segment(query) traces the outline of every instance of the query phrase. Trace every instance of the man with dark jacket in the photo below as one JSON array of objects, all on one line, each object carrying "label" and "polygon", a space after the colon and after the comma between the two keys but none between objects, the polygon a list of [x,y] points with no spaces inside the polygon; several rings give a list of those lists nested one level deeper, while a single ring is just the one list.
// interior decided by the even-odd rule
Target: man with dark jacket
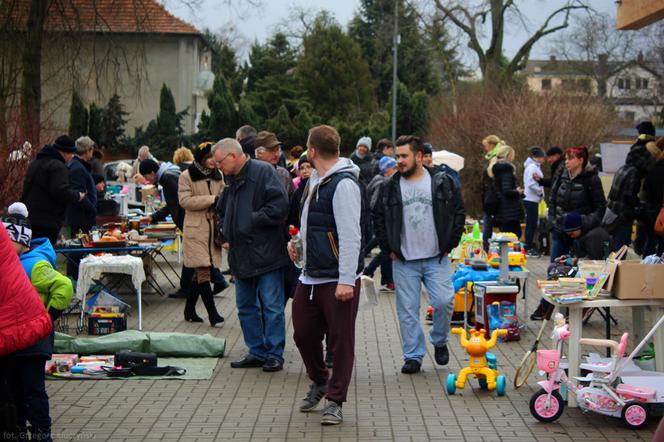
[{"label": "man with dark jacket", "polygon": [[553,146],[548,149],[546,153],[546,160],[551,169],[551,174],[550,178],[543,178],[536,174],[533,177],[540,185],[546,188],[551,188],[564,169],[563,152],[561,148],[557,146]]},{"label": "man with dark jacket", "polygon": [[351,161],[360,168],[360,179],[364,182],[365,186],[369,184],[373,176],[372,171],[372,157],[371,152],[372,141],[370,137],[364,136],[359,139],[356,146],[356,149],[350,157]]},{"label": "man with dark jacket", "polygon": [[230,363],[233,368],[263,367],[263,371],[280,371],[283,367],[283,354],[285,343],[285,327],[283,269],[289,262],[283,238],[289,206],[288,196],[273,166],[263,162],[250,159],[236,140],[226,138],[214,145],[212,151],[217,165],[227,177],[227,185],[216,207],[221,221],[222,242],[229,251],[229,263],[231,271],[235,278],[237,308],[245,343],[249,351],[241,360]]},{"label": "man with dark jacket", "polygon": [[396,293],[396,305],[400,323],[405,362],[401,373],[411,374],[419,371],[426,352],[426,344],[419,318],[422,282],[426,286],[430,304],[434,309],[430,339],[435,348],[435,359],[438,364],[446,365],[450,359],[447,347],[454,297],[448,253],[458,244],[464,229],[465,215],[460,190],[448,175],[425,168],[422,163],[424,147],[420,139],[414,136],[402,136],[396,141],[398,172],[382,188],[380,199],[374,210],[375,230],[381,248],[391,252]]},{"label": "man with dark jacket", "polygon": [[654,230],[655,221],[662,207],[664,207],[664,174],[664,136],[655,142],[659,152],[656,163],[649,171],[644,178],[643,183],[642,201],[639,212],[639,216],[640,220],[643,225],[645,234],[645,242],[642,254],[644,257],[653,254],[660,254],[664,253],[664,238],[657,235]]},{"label": "man with dark jacket", "polygon": [[86,194],[85,198],[79,203],[70,203],[67,208],[66,221],[70,227],[72,236],[76,235],[79,231],[87,234],[96,223],[96,213],[97,197],[96,188],[91,173],[91,168],[90,161],[93,155],[94,141],[88,137],[79,137],[75,143],[77,153],[67,165],[69,172],[69,180],[72,187],[77,190]]},{"label": "man with dark jacket", "polygon": [[34,238],[47,237],[54,246],[57,241],[65,216],[66,209],[69,204],[82,204],[87,194],[75,189],[70,185],[68,170],[66,164],[71,161],[76,150],[75,143],[68,135],[62,135],[56,139],[52,145],[45,145],[30,165],[26,174],[21,200],[28,208]]},{"label": "man with dark jacket", "polygon": [[635,143],[631,146],[630,151],[640,146],[645,146],[647,143],[656,141],[656,130],[651,121],[645,120],[637,124],[636,128],[638,135]]},{"label": "man with dark jacket", "polygon": [[[351,381],[354,361],[355,323],[359,303],[360,277],[363,266],[361,218],[363,201],[359,180],[360,169],[348,159],[339,157],[340,136],[334,127],[323,125],[310,128],[307,144],[309,158],[315,168],[307,184],[301,207],[301,224],[302,256],[304,264],[293,302],[294,339],[302,358],[311,382],[309,391],[300,405],[300,412],[312,412],[324,395],[328,399],[321,418],[322,425],[334,425],[343,423],[342,405],[347,399],[347,390]],[[334,354],[334,366],[331,378],[323,359],[322,340],[325,335],[328,342],[328,351]],[[289,246],[290,257],[294,263],[298,257],[293,247]]]},{"label": "man with dark jacket", "polygon": [[601,225],[612,235],[614,246],[616,250],[623,246],[631,244],[632,229],[640,203],[639,194],[641,190],[643,179],[656,162],[661,152],[654,142],[649,142],[644,145],[640,145],[631,149],[626,158],[625,163],[617,171],[614,177],[610,191],[607,198],[606,210]]}]

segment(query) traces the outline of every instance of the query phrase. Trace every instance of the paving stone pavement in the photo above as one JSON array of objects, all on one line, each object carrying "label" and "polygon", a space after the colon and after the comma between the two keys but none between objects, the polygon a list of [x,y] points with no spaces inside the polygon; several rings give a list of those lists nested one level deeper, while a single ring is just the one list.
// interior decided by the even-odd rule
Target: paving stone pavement
[{"label": "paving stone pavement", "polygon": [[[483,390],[472,380],[452,397],[445,392],[446,375],[465,366],[468,359],[455,334],[450,337],[450,364],[444,368],[435,365],[431,344],[420,374],[401,375],[402,355],[399,328],[394,302],[394,293],[379,293],[377,307],[358,313],[356,329],[356,362],[348,401],[343,407],[345,421],[341,426],[322,427],[319,422],[321,412],[301,413],[297,408],[310,383],[292,338],[293,333],[289,303],[287,307],[287,336],[284,371],[269,374],[259,369],[238,370],[230,368],[230,361],[240,358],[245,351],[232,286],[214,300],[227,321],[220,326],[188,323],[183,320],[183,300],[165,298],[149,293],[144,295],[143,323],[145,331],[173,331],[218,336],[227,339],[226,356],[220,360],[210,380],[189,381],[171,380],[54,381],[47,382],[55,440],[164,440],[339,441],[367,440],[384,441],[463,441],[467,442],[566,441],[650,441],[657,426],[657,417],[642,431],[627,430],[618,420],[567,408],[557,423],[542,424],[529,415],[529,401],[539,379],[534,372],[526,385],[516,391],[512,385],[515,369],[537,333],[540,323],[528,321],[520,342],[500,343],[494,349],[500,369],[509,381],[504,398]],[[534,309],[537,299],[535,280],[544,276],[548,259],[530,259],[528,267],[533,274],[529,282],[529,310]],[[612,330],[615,339],[631,326],[631,316],[626,309],[613,310],[620,324]],[[599,315],[595,314],[583,332],[586,337],[601,337],[604,325]],[[519,297],[519,317],[527,317],[523,301]],[[136,328],[136,315],[129,318],[129,328]],[[135,307],[135,298],[127,294],[126,299]],[[199,301],[198,312],[203,317],[204,309]],[[160,279],[162,286],[169,290],[168,282]],[[422,315],[427,304],[423,294]]]}]

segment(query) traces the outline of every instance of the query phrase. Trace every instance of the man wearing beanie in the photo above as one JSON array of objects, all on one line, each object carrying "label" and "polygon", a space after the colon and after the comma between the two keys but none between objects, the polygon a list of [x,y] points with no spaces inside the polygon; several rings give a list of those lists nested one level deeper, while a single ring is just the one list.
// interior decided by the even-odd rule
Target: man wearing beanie
[{"label": "man wearing beanie", "polygon": [[66,164],[71,161],[76,150],[74,141],[67,135],[62,135],[56,139],[52,145],[45,145],[30,165],[26,174],[21,200],[26,205],[30,215],[33,237],[38,238],[47,238],[55,245],[64,220],[66,209],[69,204],[82,204],[87,194],[75,189],[70,185],[69,174]]},{"label": "man wearing beanie", "polygon": [[366,186],[372,180],[372,157],[370,151],[372,146],[372,142],[371,138],[367,136],[363,136],[357,141],[356,149],[350,158],[352,162],[360,168],[360,178]]},{"label": "man wearing beanie", "polygon": [[[26,205],[19,203],[14,203],[9,207],[7,216],[3,217],[2,221],[18,255],[24,270],[41,299],[52,320],[57,320],[68,305],[73,294],[73,287],[70,280],[55,270],[55,253],[48,238],[33,238]],[[52,336],[48,336],[33,345],[13,353],[8,363],[13,372],[14,400],[17,411],[17,422],[19,430],[19,439],[26,439],[26,427],[29,422],[32,440],[51,440],[51,423],[48,398],[45,386],[44,363],[52,357]]]},{"label": "man wearing beanie", "polygon": [[640,146],[645,146],[649,142],[656,140],[656,130],[654,126],[651,121],[645,120],[638,123],[635,127],[638,133],[637,141],[631,146],[630,151]]}]

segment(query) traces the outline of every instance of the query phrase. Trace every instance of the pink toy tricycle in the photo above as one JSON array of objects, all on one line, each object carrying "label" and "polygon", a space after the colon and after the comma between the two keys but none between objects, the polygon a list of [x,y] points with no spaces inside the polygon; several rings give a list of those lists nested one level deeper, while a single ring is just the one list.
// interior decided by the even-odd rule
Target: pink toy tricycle
[{"label": "pink toy tricycle", "polygon": [[[566,384],[570,394],[575,394],[580,409],[609,416],[621,418],[627,427],[634,429],[641,429],[647,424],[651,404],[664,403],[664,376],[651,372],[634,372],[629,377],[624,373],[625,369],[664,322],[664,315],[628,357],[624,357],[627,345],[628,333],[624,333],[619,342],[603,339],[580,339],[580,344],[614,348],[610,362],[590,363],[582,364],[581,368],[591,371],[585,378],[577,378],[573,381],[567,378],[565,371],[560,366],[560,350],[537,350],[537,361],[539,369],[548,375],[548,380],[537,382],[542,388],[533,395],[530,401],[530,411],[535,418],[543,422],[553,422],[562,415],[564,403],[559,391],[561,382]],[[569,337],[569,333],[563,333],[561,337],[564,341]],[[629,384],[620,382],[629,380]],[[577,385],[580,381],[585,385]]]}]

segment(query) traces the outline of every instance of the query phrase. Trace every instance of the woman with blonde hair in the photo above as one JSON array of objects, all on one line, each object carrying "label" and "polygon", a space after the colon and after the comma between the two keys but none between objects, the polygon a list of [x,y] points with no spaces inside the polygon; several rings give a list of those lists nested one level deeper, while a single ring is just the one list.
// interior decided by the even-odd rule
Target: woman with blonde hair
[{"label": "woman with blonde hair", "polygon": [[495,157],[500,147],[506,143],[495,135],[488,135],[481,141],[484,147],[486,152],[485,159],[490,160]]},{"label": "woman with blonde hair", "polygon": [[194,161],[194,156],[192,152],[189,148],[185,147],[180,147],[174,152],[172,160],[173,164],[179,167],[181,171],[185,171]]},{"label": "woman with blonde hair", "polygon": [[516,168],[514,164],[515,152],[512,147],[505,145],[501,145],[498,149],[495,156],[491,160],[487,172],[489,177],[493,179],[494,195],[496,202],[495,220],[499,227],[501,232],[510,232],[520,237],[522,232],[521,225],[521,221],[523,218],[523,207],[522,203],[523,189],[517,185],[516,176]]}]

